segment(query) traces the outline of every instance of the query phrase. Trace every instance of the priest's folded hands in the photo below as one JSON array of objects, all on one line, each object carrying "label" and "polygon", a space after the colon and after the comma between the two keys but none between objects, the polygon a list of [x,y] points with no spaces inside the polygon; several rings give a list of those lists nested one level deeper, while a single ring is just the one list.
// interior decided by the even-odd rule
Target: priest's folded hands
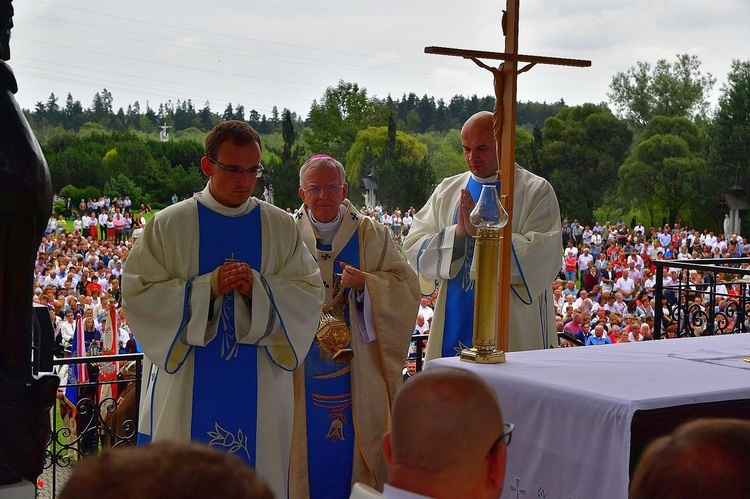
[{"label": "priest's folded hands", "polygon": [[211,289],[212,287],[212,299],[230,292],[236,288],[244,296],[251,296],[253,283],[252,267],[248,264],[240,261],[228,260],[212,272]]}]

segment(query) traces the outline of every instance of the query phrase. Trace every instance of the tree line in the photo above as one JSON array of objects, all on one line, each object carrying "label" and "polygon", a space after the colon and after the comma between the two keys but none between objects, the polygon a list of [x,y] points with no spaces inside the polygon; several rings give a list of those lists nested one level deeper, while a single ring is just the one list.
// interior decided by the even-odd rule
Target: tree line
[{"label": "tree line", "polygon": [[[460,125],[474,112],[494,109],[494,97],[454,96],[449,102],[411,93],[399,99],[371,97],[358,83],[340,81],[312,103],[305,119],[286,109],[266,116],[230,103],[221,114],[213,112],[207,102],[200,110],[189,101],[168,102],[143,111],[137,102],[115,112],[109,91],[98,92],[87,109],[69,95],[62,107],[53,96],[26,113],[47,157],[55,189],[92,187],[107,193],[125,183],[139,197],[154,204],[165,202],[175,193],[184,198],[205,184],[198,167],[205,133],[222,119],[243,119],[258,129],[264,140],[263,162],[269,176],[255,195],[269,194],[271,186],[275,203],[283,208],[299,206],[297,169],[308,155],[327,152],[345,163],[352,200],[362,202],[362,178],[369,177],[378,182],[379,197],[387,207],[420,207],[440,179],[464,170],[460,137]],[[516,162],[548,179],[556,190],[563,215],[587,223],[634,216],[653,226],[678,219],[702,227],[719,227],[724,213],[716,204],[738,175],[742,184],[750,168],[750,61],[734,61],[715,110],[710,108],[707,97],[716,81],[711,74],[702,74],[698,57],[684,54],[671,61],[643,62],[611,78],[609,102],[568,107],[563,103],[518,103]],[[155,139],[160,124],[170,125],[173,139],[164,143]]]},{"label": "tree line", "polygon": [[[280,133],[283,114],[286,109],[280,113],[274,105],[269,117],[253,109],[247,112],[242,104],[228,103],[222,112],[213,111],[208,100],[200,109],[190,100],[161,103],[154,109],[147,103],[144,111],[138,101],[114,111],[112,93],[105,88],[100,92],[96,92],[89,108],[84,108],[81,102],[68,93],[64,105],[53,92],[45,101],[38,101],[33,110],[25,110],[26,115],[35,130],[46,133],[50,130],[79,130],[87,123],[99,124],[109,131],[124,132],[129,130],[150,133],[157,133],[161,125],[166,124],[174,131],[182,131],[193,128],[207,133],[220,121],[233,119],[246,121],[262,134]],[[483,97],[456,95],[447,103],[441,98],[424,95],[420,98],[413,92],[394,100],[390,95],[384,99],[372,99],[376,104],[392,111],[400,129],[409,133],[444,132],[460,127],[467,118],[478,111],[492,108],[495,98],[488,95]],[[554,115],[565,106],[564,100],[553,103],[524,102],[518,105],[518,123],[531,126],[542,126],[546,118]],[[292,119],[297,127],[305,126],[305,120],[291,112]]]}]

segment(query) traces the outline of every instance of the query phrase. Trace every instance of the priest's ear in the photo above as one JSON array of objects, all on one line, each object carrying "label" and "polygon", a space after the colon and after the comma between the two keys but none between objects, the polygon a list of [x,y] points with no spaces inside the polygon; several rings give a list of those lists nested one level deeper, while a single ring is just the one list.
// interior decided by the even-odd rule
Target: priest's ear
[{"label": "priest's ear", "polygon": [[211,177],[212,173],[212,163],[207,156],[203,156],[201,160],[201,170],[206,177]]},{"label": "priest's ear", "polygon": [[498,497],[503,488],[505,473],[507,454],[507,450],[505,445],[499,445],[494,451],[490,452],[487,456],[485,483],[488,489],[496,491]]},{"label": "priest's ear", "polygon": [[383,456],[386,463],[390,470],[392,466],[392,462],[393,456],[392,457],[391,436],[391,432],[387,431],[382,438],[381,445],[382,443]]}]

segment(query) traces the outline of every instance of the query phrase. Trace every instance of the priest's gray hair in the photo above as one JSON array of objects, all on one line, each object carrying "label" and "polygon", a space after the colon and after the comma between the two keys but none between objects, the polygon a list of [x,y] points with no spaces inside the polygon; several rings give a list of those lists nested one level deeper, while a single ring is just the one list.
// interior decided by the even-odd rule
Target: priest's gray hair
[{"label": "priest's gray hair", "polygon": [[299,174],[300,188],[303,184],[303,178],[307,171],[328,166],[336,167],[339,171],[342,185],[346,183],[345,172],[344,168],[341,162],[328,155],[322,154],[318,154],[310,157],[301,167]]}]

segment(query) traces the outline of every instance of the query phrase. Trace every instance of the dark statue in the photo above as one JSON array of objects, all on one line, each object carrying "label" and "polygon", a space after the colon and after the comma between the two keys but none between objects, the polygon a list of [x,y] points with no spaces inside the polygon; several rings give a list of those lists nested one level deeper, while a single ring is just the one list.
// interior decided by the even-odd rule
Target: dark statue
[{"label": "dark statue", "polygon": [[54,404],[59,379],[55,376],[34,376],[32,366],[32,323],[33,271],[36,253],[52,210],[52,189],[48,170],[39,145],[14,97],[17,87],[14,75],[5,61],[10,58],[9,42],[13,11],[10,0],[0,0],[0,126],[0,485],[15,483],[23,479],[34,483],[43,470],[46,446],[50,438],[50,424],[49,411]]}]

